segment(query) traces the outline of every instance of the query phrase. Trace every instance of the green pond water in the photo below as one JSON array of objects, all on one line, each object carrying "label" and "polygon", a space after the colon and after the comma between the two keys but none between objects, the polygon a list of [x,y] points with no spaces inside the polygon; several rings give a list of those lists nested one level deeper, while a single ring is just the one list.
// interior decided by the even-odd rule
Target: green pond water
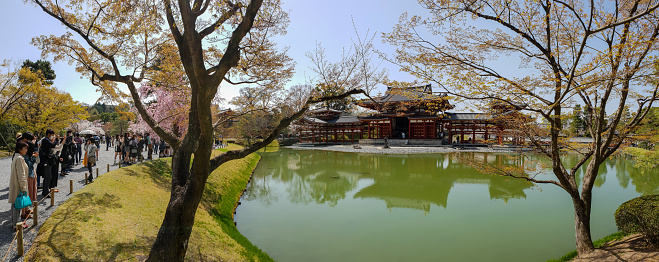
[{"label": "green pond water", "polygon": [[[462,156],[489,162],[506,163],[512,162],[511,155],[490,153],[465,153],[461,156],[444,154],[378,155],[306,150],[283,149],[277,152],[264,153],[238,209],[235,218],[239,231],[253,243],[279,261],[543,261],[558,257],[575,248],[573,208],[568,194],[556,186],[547,184],[536,186],[520,180],[483,174],[468,166],[459,163]],[[615,232],[614,212],[621,203],[641,195],[659,193],[659,175],[655,172],[637,170],[629,159],[619,157],[611,159],[602,165],[593,192],[592,221],[592,236],[597,239]],[[526,160],[524,166],[538,166],[533,160]],[[550,174],[540,174],[535,178],[552,179]],[[566,163],[575,163],[577,158],[566,156]]]}]

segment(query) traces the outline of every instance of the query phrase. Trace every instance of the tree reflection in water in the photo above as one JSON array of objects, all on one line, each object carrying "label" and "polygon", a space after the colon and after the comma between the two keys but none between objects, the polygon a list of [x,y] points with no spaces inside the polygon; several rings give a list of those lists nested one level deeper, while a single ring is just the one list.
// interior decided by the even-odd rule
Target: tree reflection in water
[{"label": "tree reflection in water", "polygon": [[[356,189],[360,180],[373,181],[370,185],[358,189],[353,198],[383,200],[388,208],[412,208],[429,212],[432,204],[447,208],[449,192],[457,184],[482,184],[488,186],[490,199],[508,200],[526,198],[524,190],[534,187],[532,183],[523,180],[479,173],[474,168],[458,163],[461,156],[446,154],[418,154],[400,155],[360,154],[314,150],[296,150],[284,149],[264,154],[245,195],[245,200],[258,200],[268,205],[279,198],[270,191],[270,183],[286,183],[287,198],[293,203],[313,203],[334,206]],[[616,157],[601,165],[601,173],[594,185],[600,187],[605,183],[607,173],[614,173],[621,186],[625,188],[631,183],[640,194],[659,194],[659,177],[656,170],[637,170],[629,159],[622,157]],[[464,154],[490,162],[522,165],[529,164],[504,153],[479,153],[469,152]],[[577,161],[575,156],[565,155],[567,167]],[[580,183],[583,172],[579,170],[577,181]],[[531,159],[541,156],[532,154]],[[544,159],[533,159],[540,161]]]},{"label": "tree reflection in water", "polygon": [[[368,198],[379,199],[385,202],[388,208],[399,207],[419,209],[429,212],[431,204],[447,207],[449,193],[455,184],[487,184],[489,189],[490,199],[500,199],[507,201],[512,198],[526,198],[524,191],[534,185],[525,181],[481,174],[472,168],[457,163],[457,158],[445,154],[399,155],[358,154],[323,151],[299,151],[283,149],[277,152],[265,153],[244,198],[248,200],[258,200],[268,205],[276,197],[271,194],[269,183],[285,183],[289,200],[293,203],[314,203],[334,206],[356,188],[359,181],[365,179],[372,181],[371,185],[358,189],[353,198]],[[491,161],[496,161],[501,155],[487,154],[483,156]]]}]

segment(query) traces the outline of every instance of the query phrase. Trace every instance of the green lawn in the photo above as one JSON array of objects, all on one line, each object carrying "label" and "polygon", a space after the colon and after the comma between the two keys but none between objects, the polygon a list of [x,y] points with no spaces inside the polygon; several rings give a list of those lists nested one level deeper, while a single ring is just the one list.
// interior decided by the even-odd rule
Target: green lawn
[{"label": "green lawn", "polygon": [[[171,159],[167,158],[127,167],[102,175],[91,184],[78,191],[55,212],[43,225],[33,245],[25,256],[26,261],[138,261],[146,257],[155,238],[163,218],[170,195],[171,171],[170,167]],[[269,256],[254,246],[236,230],[232,219],[233,209],[260,158],[258,154],[252,154],[245,158],[227,162],[210,175],[203,197],[195,218],[195,222],[188,246],[186,260],[193,261],[273,261]]]}]

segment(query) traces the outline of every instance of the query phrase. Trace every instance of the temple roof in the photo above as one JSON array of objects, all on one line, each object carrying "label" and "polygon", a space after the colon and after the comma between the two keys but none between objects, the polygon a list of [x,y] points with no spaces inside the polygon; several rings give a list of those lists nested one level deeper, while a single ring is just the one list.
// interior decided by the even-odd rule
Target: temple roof
[{"label": "temple roof", "polygon": [[360,120],[388,120],[389,118],[390,117],[379,115],[375,115],[373,116],[369,116],[359,117]]},{"label": "temple roof", "polygon": [[436,115],[412,115],[407,117],[410,119],[436,119],[441,117],[437,115]]},{"label": "temple roof", "polygon": [[493,118],[490,114],[484,113],[452,113],[448,112],[444,114],[443,120],[464,121],[474,121],[476,120],[481,121],[492,120]]},{"label": "temple roof", "polygon": [[428,101],[435,100],[448,96],[446,93],[432,93],[432,87],[429,83],[428,85],[411,87],[388,87],[388,88],[383,97],[373,98],[374,102],[369,99],[360,100],[360,104],[366,105],[376,103],[404,102],[408,102],[428,100]]},{"label": "temple roof", "polygon": [[342,111],[326,107],[323,107],[315,109],[308,111],[313,114],[324,113],[342,113]]},{"label": "temple roof", "polygon": [[301,120],[311,123],[316,124],[341,124],[358,123],[360,122],[357,116],[343,115],[339,116],[339,117],[328,120],[323,120],[318,118],[312,117],[303,117]]}]

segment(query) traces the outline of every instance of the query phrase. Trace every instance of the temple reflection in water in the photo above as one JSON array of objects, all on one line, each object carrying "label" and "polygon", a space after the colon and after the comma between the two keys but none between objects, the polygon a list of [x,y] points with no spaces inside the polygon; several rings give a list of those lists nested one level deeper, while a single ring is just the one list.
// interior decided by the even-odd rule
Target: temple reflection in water
[{"label": "temple reflection in water", "polygon": [[[350,191],[357,190],[354,194],[354,198],[365,199],[378,199],[384,201],[388,208],[411,208],[430,212],[431,204],[447,207],[450,190],[457,184],[479,184],[488,186],[490,199],[497,199],[505,201],[527,197],[523,190],[533,187],[532,183],[521,180],[479,173],[475,169],[458,163],[458,156],[449,154],[395,155],[358,154],[323,151],[306,151],[282,150],[264,156],[259,165],[263,172],[255,172],[255,176],[246,193],[247,200],[260,199],[268,202],[267,180],[287,182],[288,198],[294,203],[312,203],[334,205],[348,196]],[[471,153],[490,162],[496,161],[500,163],[507,160],[505,155],[489,153]],[[359,180],[371,181],[370,185],[357,189]]]},{"label": "temple reflection in water", "polygon": [[[540,185],[536,187],[521,180],[482,174],[463,163],[468,160],[472,164],[494,163],[506,166],[506,170],[513,170],[513,166],[523,166],[530,174],[542,179],[552,179],[553,175],[547,168],[549,161],[540,154],[502,154],[467,152],[452,154],[389,155],[282,149],[281,151],[263,155],[235,216],[239,231],[260,248],[280,261],[477,261],[538,261],[563,254],[574,247],[574,219],[571,199],[563,190],[554,185]],[[600,165],[600,174],[594,184],[591,226],[593,238],[600,238],[617,231],[613,215],[620,204],[640,195],[659,193],[659,171],[636,169],[633,160],[618,156],[610,159]],[[578,163],[578,157],[564,154],[564,162],[567,169]],[[479,246],[482,252],[473,252],[473,246]],[[578,182],[584,172],[577,172]],[[552,243],[550,249],[545,243]]]}]

